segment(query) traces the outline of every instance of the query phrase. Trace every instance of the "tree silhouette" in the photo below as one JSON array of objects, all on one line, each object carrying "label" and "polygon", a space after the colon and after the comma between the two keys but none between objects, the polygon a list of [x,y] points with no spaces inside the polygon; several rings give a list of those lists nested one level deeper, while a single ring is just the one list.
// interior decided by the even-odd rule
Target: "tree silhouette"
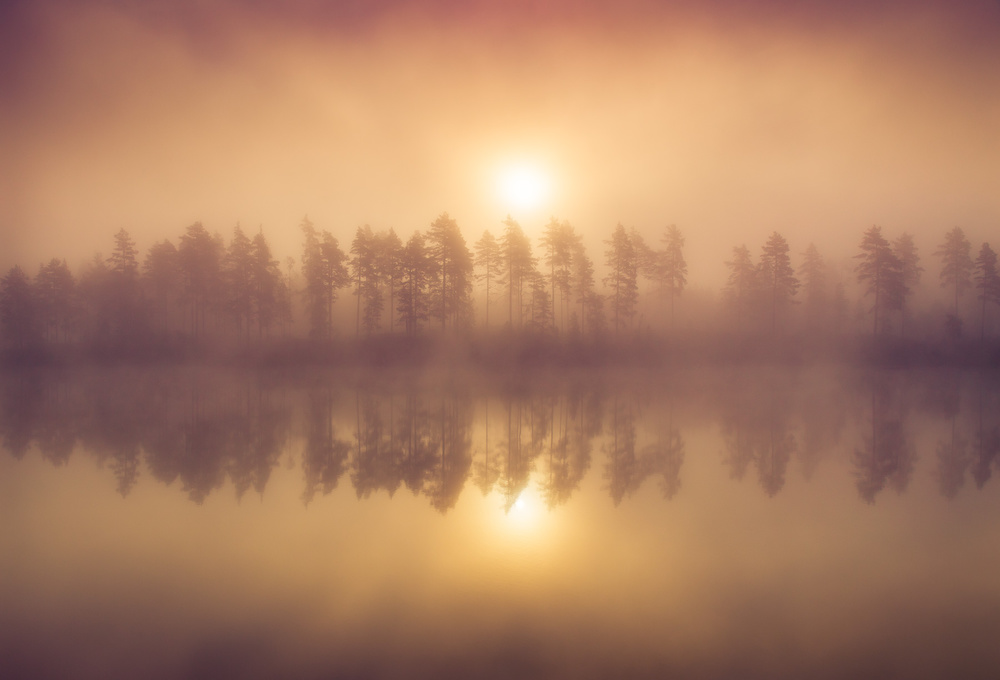
[{"label": "tree silhouette", "polygon": [[899,261],[902,275],[902,297],[900,305],[901,317],[901,335],[905,334],[906,301],[919,283],[923,269],[919,264],[920,260],[913,237],[904,231],[893,243],[893,252]]},{"label": "tree silhouette", "polygon": [[388,303],[389,333],[394,332],[396,292],[401,280],[400,260],[403,246],[401,241],[394,229],[390,228],[388,231],[379,235],[377,245],[377,266],[378,272],[384,284],[388,289]]},{"label": "tree silhouette", "polygon": [[178,294],[181,288],[181,276],[179,256],[176,248],[168,239],[153,245],[148,252],[144,261],[142,278],[145,295],[150,303],[154,327],[158,326],[161,331],[171,330],[171,310],[177,304]]},{"label": "tree silhouette", "polygon": [[637,255],[633,240],[619,222],[609,239],[604,242],[609,247],[605,252],[606,263],[608,273],[603,282],[610,290],[609,299],[614,320],[614,329],[617,336],[621,327],[630,323],[635,314],[635,308],[638,297],[638,266]]},{"label": "tree silhouette", "polygon": [[249,337],[254,308],[253,299],[253,265],[251,241],[237,224],[231,241],[222,262],[222,274],[225,285],[225,307],[234,320],[238,338]]},{"label": "tree silhouette", "polygon": [[670,224],[661,240],[665,248],[657,254],[657,262],[655,268],[656,274],[659,284],[661,301],[664,289],[668,292],[670,312],[670,327],[674,326],[674,318],[675,298],[682,293],[687,281],[687,266],[683,253],[685,239],[676,225]]},{"label": "tree silhouette", "polygon": [[737,330],[742,330],[744,321],[750,310],[758,288],[757,268],[754,264],[749,250],[744,244],[733,248],[732,259],[726,262],[729,274],[724,291],[725,296],[729,304],[735,310]]},{"label": "tree silhouette", "polygon": [[946,234],[945,240],[935,251],[935,255],[941,259],[942,267],[940,274],[940,280],[942,288],[954,288],[954,302],[953,313],[958,319],[958,307],[959,299],[966,289],[972,286],[973,262],[971,256],[971,245],[961,228],[955,227]]},{"label": "tree silhouette", "polygon": [[539,271],[533,271],[531,277],[531,293],[528,314],[528,326],[536,331],[544,332],[548,329],[554,329],[553,320],[553,311],[554,307],[546,283],[545,277]]},{"label": "tree silhouette", "polygon": [[827,282],[828,278],[827,266],[815,245],[810,243],[803,255],[803,261],[799,269],[799,275],[803,283],[804,307],[807,325],[813,331],[819,331],[825,327],[828,313],[829,303]]},{"label": "tree silhouette", "polygon": [[368,224],[357,228],[351,247],[352,256],[350,263],[351,277],[355,284],[356,308],[356,334],[360,334],[362,326],[369,335],[378,329],[383,308],[381,284],[382,280],[379,269],[379,240]]},{"label": "tree silhouette", "polygon": [[250,257],[251,261],[250,280],[253,317],[257,320],[258,337],[266,334],[275,323],[289,321],[291,311],[288,288],[280,272],[278,261],[272,257],[269,244],[261,231],[251,241]]},{"label": "tree silhouette", "polygon": [[[535,259],[532,254],[530,242],[517,222],[508,215],[503,222],[505,229],[500,240],[500,246],[505,272],[502,280],[506,284],[508,295],[508,323],[511,329],[522,326],[524,309],[523,296],[524,285],[530,282],[535,266]],[[515,322],[515,309],[517,313]]]},{"label": "tree silhouette", "polygon": [[49,263],[41,266],[34,282],[34,289],[38,310],[38,318],[41,332],[46,340],[55,342],[69,340],[76,314],[76,283],[73,276],[64,260],[52,259]]},{"label": "tree silhouette", "polygon": [[427,320],[429,314],[428,283],[432,264],[428,257],[423,236],[420,232],[415,232],[408,241],[403,250],[400,263],[401,273],[401,286],[397,310],[404,324],[407,334],[411,336],[416,335],[419,331],[421,324]]},{"label": "tree silhouette", "polygon": [[103,294],[108,296],[111,312],[111,332],[116,342],[126,342],[134,338],[142,326],[144,320],[140,297],[139,282],[138,252],[134,241],[124,228],[114,235],[114,248],[108,262],[108,285]]},{"label": "tree silhouette", "polygon": [[489,307],[491,299],[491,284],[497,277],[500,269],[503,265],[503,259],[498,242],[489,230],[485,230],[482,237],[475,243],[474,266],[480,270],[476,278],[485,282],[486,286],[485,311],[485,326],[489,328]]},{"label": "tree silhouette", "polygon": [[350,280],[345,263],[346,258],[337,241],[329,232],[324,230],[321,236],[306,216],[300,225],[304,235],[303,270],[306,286],[307,307],[310,321],[310,336],[320,340],[329,339],[333,336],[332,313],[333,305],[336,300],[338,291],[349,284]]},{"label": "tree silhouette", "polygon": [[138,275],[138,263],[137,259],[138,253],[134,241],[125,229],[121,229],[114,236],[115,245],[111,256],[108,261],[111,270],[121,276],[122,280],[130,284],[134,284]]},{"label": "tree silhouette", "polygon": [[471,299],[473,267],[472,256],[455,220],[446,213],[442,213],[430,226],[427,233],[427,250],[428,258],[433,264],[429,281],[433,302],[431,310],[432,315],[440,320],[442,329],[446,329],[450,320],[452,328],[466,327],[472,322],[472,304]]},{"label": "tree silhouette", "polygon": [[759,273],[759,279],[770,300],[771,320],[771,333],[775,333],[776,325],[777,311],[791,302],[799,286],[799,282],[790,263],[789,248],[786,239],[774,231],[763,247],[758,269]]},{"label": "tree silhouette", "polygon": [[881,232],[881,227],[873,226],[865,232],[860,247],[862,252],[854,257],[860,261],[856,268],[858,282],[866,285],[866,295],[874,296],[873,313],[873,335],[878,335],[880,315],[892,310],[901,309],[905,293],[905,287],[902,266],[900,261]]},{"label": "tree silhouette", "polygon": [[997,256],[988,243],[983,243],[975,263],[975,284],[980,293],[979,297],[982,303],[981,310],[981,341],[985,339],[987,302],[1000,303],[1000,275],[997,270]]},{"label": "tree silhouette", "polygon": [[217,308],[219,292],[221,288],[223,244],[211,236],[200,222],[196,222],[187,228],[186,233],[179,238],[178,257],[182,280],[182,301],[187,304],[192,335],[197,339],[205,335],[208,315]]},{"label": "tree silhouette", "polygon": [[581,238],[577,236],[573,243],[572,268],[572,287],[575,300],[581,305],[580,326],[582,332],[595,335],[603,331],[605,323],[603,312],[603,299],[594,289],[595,284],[593,263],[587,254]]},{"label": "tree silhouette", "polygon": [[559,221],[553,216],[545,227],[540,241],[544,251],[544,262],[549,270],[549,282],[551,294],[551,326],[558,330],[557,317],[556,293],[559,292],[559,307],[565,311],[569,303],[571,280],[574,234],[572,225],[566,221]]},{"label": "tree silhouette", "polygon": [[37,308],[33,289],[27,276],[19,266],[14,266],[0,282],[0,324],[3,328],[5,341],[9,346],[19,349],[24,349],[36,342],[38,333]]}]

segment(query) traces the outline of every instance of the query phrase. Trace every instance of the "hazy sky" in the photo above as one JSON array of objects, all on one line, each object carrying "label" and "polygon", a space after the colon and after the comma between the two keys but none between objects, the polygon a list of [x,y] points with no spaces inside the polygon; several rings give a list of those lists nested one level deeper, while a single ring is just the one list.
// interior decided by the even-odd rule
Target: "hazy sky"
[{"label": "hazy sky", "polygon": [[261,225],[281,256],[299,253],[298,223],[305,214],[347,242],[358,224],[395,228],[404,238],[448,210],[471,242],[512,210],[496,192],[497,174],[507,164],[531,164],[551,176],[552,193],[538,210],[513,212],[531,234],[553,213],[584,231],[593,250],[619,220],[655,239],[666,224],[675,223],[687,234],[692,284],[717,285],[731,246],[745,241],[755,253],[772,229],[785,233],[797,255],[812,240],[830,255],[854,249],[863,229],[877,222],[891,235],[911,230],[926,256],[949,227],[960,224],[976,242],[1000,229],[1000,2],[840,2],[458,2],[272,0],[157,3],[123,0],[0,2],[0,267],[19,262],[33,274],[42,258],[66,257],[74,267],[97,250],[110,251],[112,233],[125,226],[145,250],[155,239],[175,238],[194,220],[229,237],[237,221],[253,232]]}]

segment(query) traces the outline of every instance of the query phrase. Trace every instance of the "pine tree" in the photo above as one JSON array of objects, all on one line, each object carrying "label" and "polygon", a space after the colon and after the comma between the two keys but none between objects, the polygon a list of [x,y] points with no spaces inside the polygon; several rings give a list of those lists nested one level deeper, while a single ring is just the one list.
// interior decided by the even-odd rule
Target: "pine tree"
[{"label": "pine tree", "polygon": [[137,249],[134,241],[125,229],[121,229],[114,235],[115,246],[108,262],[111,266],[111,271],[119,275],[121,281],[128,285],[133,285],[138,275]]},{"label": "pine tree", "polygon": [[138,263],[137,258],[138,251],[134,241],[124,228],[114,235],[115,245],[111,256],[108,260],[110,284],[105,293],[109,298],[111,313],[112,332],[117,342],[125,342],[136,334],[142,326],[144,320],[142,308],[139,297]]},{"label": "pine tree", "polygon": [[773,232],[763,247],[758,269],[761,283],[769,299],[771,314],[771,333],[775,333],[777,313],[778,309],[790,303],[797,291],[799,283],[791,266],[787,241],[778,232]]},{"label": "pine tree", "polygon": [[973,262],[971,256],[971,245],[961,228],[955,226],[946,236],[944,242],[935,250],[935,255],[941,258],[942,264],[940,279],[942,288],[954,287],[954,304],[953,313],[958,318],[958,306],[959,300],[964,291],[972,286]]},{"label": "pine tree", "polygon": [[[523,289],[525,284],[529,282],[531,273],[535,268],[535,259],[532,254],[530,242],[517,222],[509,216],[503,222],[505,230],[500,240],[500,247],[505,271],[502,275],[502,280],[506,285],[508,293],[508,322],[511,328],[520,327],[522,323],[523,313]],[[514,314],[515,308],[517,312],[516,323]]]},{"label": "pine tree", "polygon": [[664,248],[659,258],[658,277],[661,282],[661,297],[664,287],[668,293],[670,310],[670,325],[673,329],[674,321],[675,298],[682,293],[687,281],[687,265],[683,253],[685,239],[681,232],[675,225],[671,224],[662,238]]},{"label": "pine tree", "polygon": [[403,246],[401,241],[394,229],[390,228],[387,232],[380,234],[378,241],[378,272],[384,284],[388,289],[388,301],[389,333],[394,332],[395,306],[395,298],[400,279],[400,259]]},{"label": "pine tree", "polygon": [[420,326],[428,317],[429,303],[427,289],[432,264],[428,257],[423,235],[418,230],[408,240],[402,252],[400,264],[401,272],[401,285],[397,309],[408,335],[413,336],[419,332]]},{"label": "pine tree", "polygon": [[481,271],[477,276],[478,280],[485,281],[486,287],[486,302],[485,325],[489,327],[489,307],[491,299],[491,283],[496,280],[503,265],[503,259],[498,242],[490,231],[486,230],[475,245],[474,266]]},{"label": "pine tree", "polygon": [[799,274],[803,283],[804,303],[807,321],[810,328],[815,331],[823,327],[828,308],[827,275],[827,267],[816,246],[811,243],[803,255],[803,262],[799,269]]},{"label": "pine tree", "polygon": [[352,257],[350,261],[351,277],[354,282],[356,299],[356,334],[360,334],[363,325],[366,334],[371,334],[378,329],[383,308],[382,303],[381,278],[378,264],[378,239],[368,224],[357,228],[355,237],[351,246]]},{"label": "pine tree", "polygon": [[49,263],[41,266],[34,283],[34,289],[38,310],[39,328],[45,339],[52,341],[67,340],[69,337],[76,312],[76,283],[73,276],[64,260],[52,259]]},{"label": "pine tree", "polygon": [[556,292],[561,294],[561,305],[565,308],[567,304],[572,257],[573,233],[573,227],[567,222],[551,217],[544,229],[540,240],[544,253],[544,263],[549,271],[549,282],[551,294],[551,326],[557,329],[556,310]]},{"label": "pine tree", "polygon": [[286,284],[281,274],[278,261],[272,256],[269,244],[260,230],[251,241],[250,256],[251,263],[250,278],[252,316],[257,322],[258,338],[266,334],[275,323],[284,320],[290,312],[290,307],[285,304],[287,297]]},{"label": "pine tree", "polygon": [[749,250],[745,244],[733,248],[732,260],[727,261],[726,266],[730,271],[724,291],[725,296],[730,306],[735,310],[737,330],[741,331],[746,317],[751,307],[758,288],[757,268],[754,264]]},{"label": "pine tree", "polygon": [[[581,237],[577,235],[572,244],[572,288],[575,301],[580,304],[580,328],[583,333],[597,331],[591,322],[599,318],[603,324],[601,316],[603,310],[600,301],[600,297],[594,290],[595,283],[593,262],[587,254]],[[595,313],[595,305],[600,309]]]},{"label": "pine tree", "polygon": [[153,245],[148,252],[144,261],[142,279],[145,297],[152,302],[154,320],[158,317],[160,330],[165,331],[170,330],[170,308],[176,303],[181,287],[181,280],[179,256],[176,248],[168,239]]},{"label": "pine tree", "polygon": [[879,226],[872,226],[865,232],[860,247],[862,252],[854,256],[859,262],[856,269],[858,283],[866,284],[866,296],[870,295],[874,297],[873,312],[873,335],[879,335],[880,321],[888,311],[901,309],[905,294],[902,264],[883,235]]},{"label": "pine tree", "polygon": [[455,220],[446,213],[442,213],[429,227],[427,235],[427,249],[430,260],[435,264],[432,274],[431,287],[435,301],[432,311],[433,316],[439,318],[443,330],[447,328],[450,320],[452,329],[467,326],[472,322],[472,304],[471,300],[473,268],[472,256]]},{"label": "pine tree", "polygon": [[19,266],[14,266],[0,281],[0,326],[3,330],[5,340],[8,345],[20,349],[25,349],[37,341],[38,334],[36,301],[32,287],[27,276]]},{"label": "pine tree", "polygon": [[983,243],[975,263],[975,284],[980,293],[979,297],[982,302],[981,313],[981,342],[985,339],[987,302],[1000,303],[1000,275],[997,270],[997,256],[988,243]]},{"label": "pine tree", "polygon": [[344,263],[346,258],[337,241],[327,230],[319,234],[307,216],[300,225],[304,235],[303,266],[303,275],[305,279],[307,304],[310,321],[310,336],[316,339],[328,339],[332,337],[332,309],[339,290],[350,284],[350,277]]},{"label": "pine tree", "polygon": [[200,222],[196,222],[187,228],[186,233],[179,238],[178,257],[182,279],[182,299],[189,307],[192,335],[197,338],[205,334],[208,314],[216,309],[218,296],[221,286],[221,267],[223,247],[219,240],[212,237]]},{"label": "pine tree", "polygon": [[903,296],[900,307],[901,317],[901,335],[905,335],[906,305],[907,299],[916,288],[919,283],[923,269],[919,264],[920,260],[913,238],[910,234],[904,232],[893,242],[893,252],[899,260],[902,274]]},{"label": "pine tree", "polygon": [[606,262],[609,272],[604,279],[604,285],[610,289],[610,299],[616,337],[623,325],[630,324],[635,314],[635,309],[638,296],[638,259],[633,240],[619,222],[610,238],[604,242],[609,246],[605,252]]},{"label": "pine tree", "polygon": [[253,305],[251,242],[237,223],[232,239],[223,259],[222,270],[225,294],[225,306],[235,323],[238,337],[249,336],[254,311]]}]

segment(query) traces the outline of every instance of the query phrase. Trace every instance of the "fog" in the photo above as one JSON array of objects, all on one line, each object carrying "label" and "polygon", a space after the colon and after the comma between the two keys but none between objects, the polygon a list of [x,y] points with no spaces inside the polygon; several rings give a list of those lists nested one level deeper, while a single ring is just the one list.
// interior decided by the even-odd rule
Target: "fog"
[{"label": "fog", "polygon": [[[477,3],[459,8],[450,3],[187,3],[148,7],[143,2],[5,4],[0,173],[0,267],[20,264],[31,274],[42,260],[65,257],[74,271],[97,250],[109,254],[112,234],[125,227],[143,251],[197,221],[228,237],[237,221],[250,233],[262,228],[279,259],[302,254],[298,225],[304,214],[345,243],[364,222],[407,235],[448,211],[471,244],[487,227],[497,233],[509,212],[535,240],[551,214],[568,221],[581,233],[600,268],[604,240],[618,221],[654,239],[671,222],[686,232],[690,287],[718,290],[731,248],[744,242],[755,252],[774,229],[789,239],[794,259],[813,241],[831,261],[853,254],[863,230],[873,224],[911,233],[927,255],[948,229],[959,224],[977,245],[1000,223],[996,170],[1000,165],[1000,50],[990,38],[1000,26],[997,3],[963,3],[962,9],[906,3],[850,4],[839,9],[767,3],[746,9],[738,3],[603,6],[599,3]],[[530,162],[550,174],[553,191],[543,204],[521,212],[506,204],[496,191],[497,170],[509,162]]]}]

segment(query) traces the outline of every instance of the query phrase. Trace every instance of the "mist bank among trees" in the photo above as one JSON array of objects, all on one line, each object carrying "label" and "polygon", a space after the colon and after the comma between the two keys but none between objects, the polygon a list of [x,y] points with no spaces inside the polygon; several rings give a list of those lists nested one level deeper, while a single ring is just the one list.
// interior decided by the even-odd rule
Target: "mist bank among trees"
[{"label": "mist bank among trees", "polygon": [[[619,223],[605,238],[600,271],[571,223],[551,218],[535,245],[516,221],[507,217],[496,235],[487,229],[470,247],[455,220],[446,213],[404,239],[392,229],[377,231],[364,224],[347,245],[306,218],[301,223],[301,257],[277,261],[262,230],[250,236],[237,224],[229,241],[195,222],[174,241],[158,241],[143,254],[124,228],[111,238],[111,256],[95,255],[79,272],[72,272],[64,259],[41,264],[34,276],[16,265],[0,281],[0,330],[8,361],[90,357],[165,360],[196,357],[266,357],[282,361],[374,360],[379,363],[420,362],[443,356],[480,360],[596,362],[623,356],[639,360],[697,355],[706,359],[779,356],[856,356],[860,350],[874,356],[942,360],[976,351],[980,360],[993,361],[1000,350],[1000,280],[995,252],[987,242],[975,249],[958,226],[949,231],[925,261],[911,235],[901,232],[890,241],[877,225],[863,231],[851,262],[830,262],[810,243],[797,254],[779,232],[772,233],[757,253],[745,244],[732,247],[725,265],[729,276],[721,290],[689,289],[684,234],[674,225],[667,226],[655,244]],[[946,301],[934,297],[927,267],[935,270]]]}]

